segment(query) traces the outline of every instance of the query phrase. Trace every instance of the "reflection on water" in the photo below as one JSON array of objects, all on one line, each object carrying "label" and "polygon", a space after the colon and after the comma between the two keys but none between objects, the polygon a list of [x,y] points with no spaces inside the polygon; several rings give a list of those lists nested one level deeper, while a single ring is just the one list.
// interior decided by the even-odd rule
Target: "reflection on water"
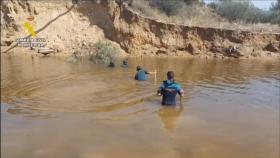
[{"label": "reflection on water", "polygon": [[164,128],[169,131],[173,131],[171,130],[175,128],[176,121],[179,117],[183,111],[184,110],[184,106],[181,104],[178,106],[162,106],[160,110],[158,111],[158,115],[159,115],[164,125]]},{"label": "reflection on water", "polygon": [[[1,75],[2,143],[2,157],[75,157],[90,158],[125,157],[169,157],[210,158],[216,157],[225,158],[237,158],[260,157],[277,158],[279,149],[279,127],[280,61],[238,60],[202,60],[173,58],[163,59],[146,58],[142,59],[129,59],[130,67],[126,69],[119,67],[113,69],[87,62],[68,63],[63,58],[47,57],[27,57],[1,56]],[[175,107],[161,106],[161,99],[155,94],[158,87],[165,78],[167,70],[174,70],[176,81],[181,83],[186,94],[182,100],[182,104]],[[157,69],[157,80],[152,74],[147,82],[138,82],[134,81],[135,68],[139,64],[152,71]]]}]

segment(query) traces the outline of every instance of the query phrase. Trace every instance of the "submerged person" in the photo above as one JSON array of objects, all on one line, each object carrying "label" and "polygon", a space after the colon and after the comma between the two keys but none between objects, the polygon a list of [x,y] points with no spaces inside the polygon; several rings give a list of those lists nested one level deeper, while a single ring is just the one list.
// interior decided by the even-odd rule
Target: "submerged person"
[{"label": "submerged person", "polygon": [[128,60],[126,58],[125,61],[124,59],[121,67],[124,68],[128,68]]},{"label": "submerged person", "polygon": [[176,95],[178,94],[182,97],[184,93],[183,90],[179,84],[175,82],[175,78],[174,80],[175,75],[173,71],[168,71],[167,74],[167,80],[163,81],[163,83],[160,87],[158,91],[158,95],[161,96],[162,96],[162,105],[176,105]]},{"label": "submerged person", "polygon": [[113,68],[114,66],[115,68],[115,63],[112,61],[111,60],[108,66],[109,67]]},{"label": "submerged person", "polygon": [[141,67],[142,66],[138,66],[136,67],[137,73],[135,75],[135,80],[142,81],[146,81],[147,79],[147,75],[150,74],[154,74],[157,72],[149,72]]}]

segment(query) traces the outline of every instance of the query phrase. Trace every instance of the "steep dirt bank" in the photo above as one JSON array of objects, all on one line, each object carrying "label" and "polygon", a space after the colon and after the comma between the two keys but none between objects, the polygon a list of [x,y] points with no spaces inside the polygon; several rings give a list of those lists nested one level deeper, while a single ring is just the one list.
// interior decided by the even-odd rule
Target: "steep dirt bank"
[{"label": "steep dirt bank", "polygon": [[[22,2],[13,0],[6,2],[0,10],[4,12],[5,28],[1,28],[4,32],[4,40],[3,44],[7,43],[17,37],[26,35],[19,21],[23,21],[30,14],[34,15],[38,22],[37,28],[43,28],[38,34],[38,36],[47,38],[48,47],[58,47],[62,51],[72,52],[70,50],[81,48],[88,43],[92,43],[107,38],[118,43],[128,54],[135,55],[157,55],[162,56],[171,55],[176,56],[180,55],[189,56],[193,55],[197,56],[218,57],[258,57],[271,56],[273,57],[280,56],[280,34],[262,33],[255,33],[247,31],[238,31],[221,29],[194,27],[166,23],[147,18],[140,15],[135,12],[125,4],[120,5],[111,0],[95,1],[80,1],[78,5],[73,5],[73,1],[54,2],[32,1]],[[15,35],[9,36],[12,32]],[[62,14],[59,18],[55,17]],[[50,24],[46,22],[52,21]]]},{"label": "steep dirt bank", "polygon": [[[24,27],[24,23],[28,21],[27,18],[31,15],[34,17],[35,29],[37,33],[36,38],[42,38],[46,39],[46,43],[48,48],[52,48],[57,52],[65,52],[71,54],[75,51],[79,50],[90,43],[91,44],[100,41],[106,40],[103,30],[96,25],[92,25],[87,16],[83,15],[77,11],[77,4],[73,4],[72,0],[66,0],[64,1],[60,0],[40,1],[28,0],[30,1],[14,0],[7,0],[2,2],[1,9],[2,16],[1,19],[1,46],[11,47],[16,44],[16,39],[19,38],[28,37],[29,33]],[[112,43],[116,44],[115,42],[111,41]]]},{"label": "steep dirt bank", "polygon": [[171,24],[165,23],[147,18],[140,15],[131,10],[127,5],[122,5],[121,7],[111,6],[115,4],[109,4],[110,7],[105,6],[101,11],[107,10],[106,12],[111,19],[110,23],[107,23],[105,27],[97,23],[97,25],[103,28],[106,36],[120,44],[122,48],[126,50],[126,52],[136,55],[144,54],[155,55],[186,55],[190,54],[195,55],[206,55],[215,57],[230,56],[236,57],[263,56],[279,56],[280,44],[280,34],[256,33],[245,31],[239,31],[220,29],[210,28],[192,27],[181,25]]}]

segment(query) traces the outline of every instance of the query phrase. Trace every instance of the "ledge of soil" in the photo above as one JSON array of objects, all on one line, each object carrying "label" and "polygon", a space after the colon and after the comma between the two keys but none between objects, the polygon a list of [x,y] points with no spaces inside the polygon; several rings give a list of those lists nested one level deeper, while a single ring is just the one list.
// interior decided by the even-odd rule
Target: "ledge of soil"
[{"label": "ledge of soil", "polygon": [[[167,23],[148,18],[138,14],[125,4],[118,4],[114,1],[110,0],[94,1],[81,1],[78,5],[69,0],[61,2],[61,6],[54,5],[54,2],[32,1],[23,2],[19,0],[5,2],[1,7],[4,17],[8,17],[12,19],[4,19],[4,24],[5,28],[0,29],[4,31],[3,40],[1,39],[1,45],[7,45],[11,46],[15,45],[15,37],[24,37],[24,31],[18,22],[21,19],[25,19],[29,14],[34,15],[35,19],[38,19],[38,25],[42,28],[37,30],[38,36],[42,37],[47,39],[47,46],[53,49],[60,54],[71,54],[75,51],[79,51],[86,44],[109,39],[112,42],[118,45],[130,56],[157,56],[161,57],[170,56],[178,56],[206,58],[240,58],[244,59],[257,58],[274,58],[279,59],[280,53],[280,34],[274,33],[261,33],[245,31],[213,28],[194,27],[182,25]],[[46,8],[49,4],[54,6],[50,9]],[[57,14],[54,19],[51,15],[55,13]],[[28,11],[24,8],[30,8]]]}]

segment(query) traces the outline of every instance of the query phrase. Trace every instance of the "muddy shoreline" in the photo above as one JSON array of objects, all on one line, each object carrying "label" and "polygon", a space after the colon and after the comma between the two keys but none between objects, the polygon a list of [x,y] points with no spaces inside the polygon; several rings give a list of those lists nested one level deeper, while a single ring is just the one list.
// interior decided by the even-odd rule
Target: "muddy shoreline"
[{"label": "muddy shoreline", "polygon": [[[253,56],[234,58],[235,57],[220,56],[218,57],[211,54],[195,55],[197,56],[191,55],[178,55],[174,56],[162,55],[154,55],[146,54],[136,55],[126,54],[119,57],[120,59],[127,58],[144,58],[148,57],[149,58],[169,58],[176,59],[180,58],[185,59],[192,59],[211,60],[250,60],[263,61],[261,60],[268,61],[280,61],[280,56],[267,56],[253,57]],[[58,57],[64,59],[66,59],[72,56],[74,51],[72,52],[65,52],[65,51],[57,53],[55,52],[45,56],[45,55],[38,53],[38,49],[36,49],[30,50],[30,48],[26,48],[16,47],[14,49],[6,53],[1,53],[1,55],[8,56],[22,56],[41,57]],[[90,60],[83,56],[78,56],[79,59],[86,60]],[[1,51],[5,50],[9,47],[1,47]]]}]

